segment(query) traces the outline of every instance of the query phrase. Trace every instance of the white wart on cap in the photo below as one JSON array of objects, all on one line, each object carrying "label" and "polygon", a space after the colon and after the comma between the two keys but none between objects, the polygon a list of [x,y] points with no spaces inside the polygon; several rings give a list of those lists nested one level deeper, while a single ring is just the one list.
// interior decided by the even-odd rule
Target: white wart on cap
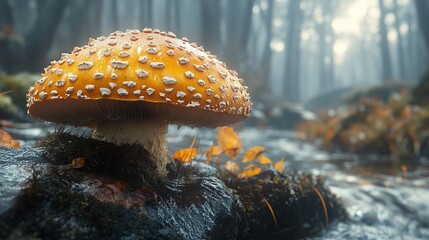
[{"label": "white wart on cap", "polygon": [[[87,45],[74,48],[70,54],[63,54],[59,61],[52,61],[43,74],[27,94],[28,110],[29,114],[40,119],[60,123],[86,125],[96,122],[96,135],[101,139],[118,143],[123,142],[140,142],[150,151],[160,150],[158,144],[164,144],[165,139],[150,140],[153,135],[148,137],[136,136],[136,132],[142,131],[153,132],[147,128],[157,128],[160,124],[163,134],[160,138],[165,138],[166,126],[170,123],[204,127],[214,127],[232,124],[245,119],[250,116],[252,104],[247,90],[236,72],[227,69],[225,64],[195,44],[178,38],[173,34],[145,28],[143,31],[131,30],[124,32],[115,32],[106,37],[90,39]],[[165,154],[154,153],[155,156],[165,158]],[[112,130],[113,125],[121,128],[121,131]],[[158,130],[151,134],[157,135]],[[152,143],[147,143],[148,138]]]}]

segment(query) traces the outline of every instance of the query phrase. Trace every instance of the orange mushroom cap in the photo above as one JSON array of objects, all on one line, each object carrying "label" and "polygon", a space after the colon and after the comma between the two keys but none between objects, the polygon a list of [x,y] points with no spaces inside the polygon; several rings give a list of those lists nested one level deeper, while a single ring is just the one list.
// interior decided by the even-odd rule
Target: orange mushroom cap
[{"label": "orange mushroom cap", "polygon": [[247,90],[236,72],[227,69],[225,64],[194,43],[189,43],[186,38],[179,39],[173,34],[145,28],[142,32],[138,30],[127,30],[127,32],[114,32],[108,36],[89,40],[88,45],[77,47],[69,54],[63,54],[59,61],[53,61],[45,70],[42,77],[27,93],[28,113],[41,119],[54,122],[84,125],[88,122],[95,121],[155,118],[174,123],[197,126],[214,127],[231,124],[242,120],[250,116],[252,104]]}]

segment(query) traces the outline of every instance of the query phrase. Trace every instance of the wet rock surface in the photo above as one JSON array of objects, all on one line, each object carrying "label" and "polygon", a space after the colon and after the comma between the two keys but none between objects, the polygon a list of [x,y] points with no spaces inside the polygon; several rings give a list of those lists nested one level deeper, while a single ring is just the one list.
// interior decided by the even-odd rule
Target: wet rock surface
[{"label": "wet rock surface", "polygon": [[[168,165],[169,174],[165,180],[151,179],[150,168],[143,168],[130,157],[144,162],[145,150],[134,146],[116,146],[86,138],[73,136],[66,133],[57,133],[61,136],[49,136],[42,145],[46,147],[15,149],[0,148],[0,166],[5,170],[0,173],[1,200],[0,211],[0,239],[40,238],[45,239],[177,239],[257,239],[261,237],[275,239],[311,235],[323,229],[326,224],[322,203],[315,193],[307,190],[303,191],[303,181],[296,181],[279,175],[275,177],[264,174],[258,178],[240,181],[216,168],[200,163],[185,165],[172,162]],[[334,197],[322,187],[322,193],[327,205],[330,221],[343,214],[342,209]],[[266,205],[265,200],[273,207],[279,224],[274,224],[272,215]],[[72,166],[71,161],[78,157],[86,159],[83,166]]]},{"label": "wet rock surface", "polygon": [[[101,237],[105,239],[132,238],[157,239],[199,239],[232,238],[238,235],[238,225],[240,206],[236,196],[219,179],[212,177],[189,176],[166,180],[166,189],[153,188],[146,186],[137,187],[102,174],[93,173],[83,170],[72,169],[69,165],[55,165],[48,163],[33,164],[42,161],[38,156],[41,151],[32,149],[15,150],[2,148],[0,151],[1,165],[9,165],[0,177],[2,183],[1,194],[2,201],[0,219],[1,225],[0,238],[23,238],[28,237],[56,239],[93,239]],[[12,163],[22,161],[19,165]]]},{"label": "wet rock surface", "polygon": [[39,156],[41,152],[41,149],[29,149],[25,148],[21,149],[11,149],[4,147],[0,147],[0,215],[12,206],[14,199],[21,191],[25,186],[27,182],[32,175],[33,169],[36,167],[40,167],[47,164],[43,164]]}]

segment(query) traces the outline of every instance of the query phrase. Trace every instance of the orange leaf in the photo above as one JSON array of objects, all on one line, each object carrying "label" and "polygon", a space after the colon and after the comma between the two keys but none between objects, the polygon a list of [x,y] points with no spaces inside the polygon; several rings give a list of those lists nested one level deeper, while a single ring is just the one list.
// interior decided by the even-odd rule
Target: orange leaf
[{"label": "orange leaf", "polygon": [[223,152],[234,159],[236,159],[237,154],[239,153],[242,147],[241,142],[241,140],[235,132],[232,127],[221,127],[219,129],[217,138],[219,146],[222,148]]},{"label": "orange leaf", "polygon": [[272,164],[272,162],[269,158],[262,154],[258,156],[258,157],[260,164]]},{"label": "orange leaf", "polygon": [[283,172],[284,168],[284,158],[283,158],[274,164],[274,168],[281,173]]},{"label": "orange leaf", "polygon": [[85,163],[85,159],[86,160],[84,157],[79,157],[74,159],[73,159],[71,164],[71,168],[74,169],[78,169],[83,167]]},{"label": "orange leaf", "polygon": [[3,146],[11,148],[19,148],[20,146],[20,142],[13,139],[11,135],[8,133],[2,130],[0,130],[0,146]]},{"label": "orange leaf", "polygon": [[239,166],[235,163],[232,161],[227,161],[224,165],[224,166],[227,170],[231,172],[235,172],[235,171],[239,170]]},{"label": "orange leaf", "polygon": [[222,150],[220,146],[216,146],[210,145],[208,150],[205,154],[207,158],[206,162],[207,164],[210,163],[211,160],[213,156],[217,156],[221,154],[222,152]]},{"label": "orange leaf", "polygon": [[193,148],[187,148],[176,151],[173,155],[173,159],[183,163],[186,163],[190,162],[196,157],[197,153],[197,149]]},{"label": "orange leaf", "polygon": [[265,198],[263,198],[263,199],[269,210],[271,214],[274,221],[276,227],[278,227],[277,219],[274,211],[271,205],[267,199]]},{"label": "orange leaf", "polygon": [[218,155],[222,154],[222,148],[219,146],[211,146],[212,155],[214,156],[218,156]]},{"label": "orange leaf", "polygon": [[314,186],[312,186],[312,188],[319,198],[322,204],[324,212],[326,223],[326,225],[329,225],[328,211],[327,210],[326,204],[322,195],[318,189]]},{"label": "orange leaf", "polygon": [[255,146],[249,149],[248,149],[244,155],[242,163],[243,162],[248,162],[253,160],[260,155],[265,151],[265,147],[259,146]]},{"label": "orange leaf", "polygon": [[252,164],[249,164],[244,170],[239,173],[238,172],[237,178],[249,178],[257,175],[261,173],[262,169],[259,167]]}]

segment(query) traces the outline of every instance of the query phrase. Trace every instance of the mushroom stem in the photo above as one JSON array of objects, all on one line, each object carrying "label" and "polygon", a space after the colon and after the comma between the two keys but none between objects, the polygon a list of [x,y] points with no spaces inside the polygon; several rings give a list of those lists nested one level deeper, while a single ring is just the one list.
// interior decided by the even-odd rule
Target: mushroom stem
[{"label": "mushroom stem", "polygon": [[168,128],[168,124],[159,120],[148,119],[144,120],[134,121],[129,120],[104,122],[97,122],[97,124],[92,135],[93,138],[96,139],[117,144],[126,144],[124,143],[132,144],[136,143],[142,145],[145,149],[151,153],[152,163],[151,163],[156,169],[160,176],[166,176],[167,172],[166,167],[168,159],[168,154],[166,136]]}]

